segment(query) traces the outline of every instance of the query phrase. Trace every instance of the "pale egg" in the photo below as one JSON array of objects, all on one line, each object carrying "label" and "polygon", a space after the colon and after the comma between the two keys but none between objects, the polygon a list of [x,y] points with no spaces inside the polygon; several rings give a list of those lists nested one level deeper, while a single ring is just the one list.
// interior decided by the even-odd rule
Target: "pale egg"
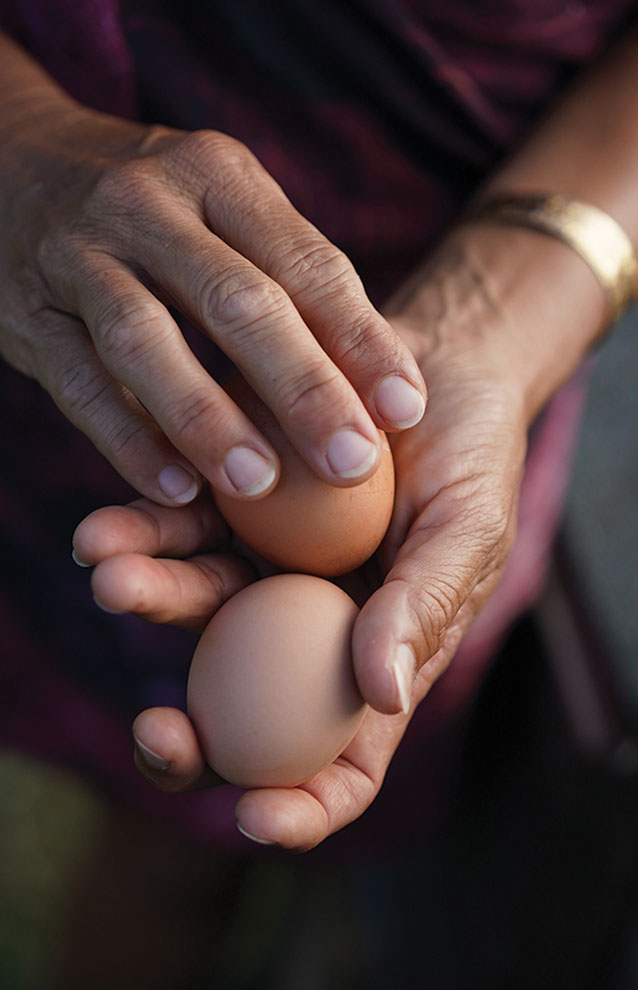
[{"label": "pale egg", "polygon": [[307,780],[342,753],[361,725],[367,708],[357,687],[352,666],[351,633],[359,608],[336,584],[305,574],[280,574],[257,581],[231,597],[214,616],[204,632],[195,651],[188,680],[188,712],[209,765],[226,780],[243,787],[294,786]]}]

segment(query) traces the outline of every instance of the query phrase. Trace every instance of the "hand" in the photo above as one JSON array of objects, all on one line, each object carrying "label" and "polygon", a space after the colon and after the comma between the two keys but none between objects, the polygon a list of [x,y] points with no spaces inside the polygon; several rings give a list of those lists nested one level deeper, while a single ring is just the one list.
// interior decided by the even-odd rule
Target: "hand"
[{"label": "hand", "polygon": [[[74,549],[79,559],[96,564],[91,579],[96,602],[111,611],[130,612],[150,621],[174,624],[198,632],[226,599],[260,575],[258,569],[243,559],[227,552],[229,535],[210,498],[203,495],[191,505],[170,510],[142,498],[128,506],[99,509],[80,524],[74,538]],[[272,843],[300,851],[310,848],[360,815],[377,793],[388,765],[410,719],[404,715],[386,716],[370,710],[355,738],[337,760],[305,785],[293,789],[275,788],[248,791],[240,800],[236,810],[238,824],[244,833],[262,843]],[[140,714],[132,727],[136,741],[135,762],[141,773],[162,791],[175,792],[214,786],[224,782],[206,765],[192,724],[184,712],[171,708],[154,708]],[[349,592],[359,599],[369,593],[360,574],[345,577]],[[427,688],[427,679],[414,685],[413,707]]]},{"label": "hand", "polygon": [[[413,710],[447,666],[472,619],[498,582],[514,537],[518,489],[524,460],[526,424],[520,397],[501,367],[500,346],[495,351],[487,327],[477,335],[475,321],[502,320],[501,314],[488,313],[479,290],[474,304],[450,315],[455,344],[449,342],[444,320],[425,315],[421,306],[392,319],[426,371],[431,399],[428,413],[419,425],[392,441],[397,472],[397,500],[393,520],[377,560],[384,582],[368,596],[354,629],[354,661],[361,692],[373,707],[353,742],[336,762],[300,788],[256,790],[243,795],[236,810],[240,828],[260,841],[277,842],[286,848],[307,849],[362,814],[376,794]],[[202,543],[194,519],[195,506],[170,511],[142,503],[137,509],[102,509],[83,522],[76,532],[75,550],[86,563],[98,563],[93,576],[93,590],[102,605],[153,619],[185,624],[196,614],[203,621],[245,577],[220,566],[214,584],[202,578],[200,561],[152,560],[119,554],[134,547],[141,554],[190,554]],[[206,768],[192,727],[185,714],[169,708],[144,711],[135,722],[135,736],[166,763],[165,769],[150,767],[138,749],[137,766],[160,788],[176,791],[215,782]],[[219,524],[209,504],[206,543],[216,539]],[[430,284],[430,304],[441,294],[434,276]]]},{"label": "hand", "polygon": [[166,506],[185,503],[195,498],[204,480],[233,497],[257,497],[275,486],[279,468],[276,452],[194,357],[168,307],[169,303],[213,340],[232,359],[275,414],[289,438],[317,474],[334,485],[351,485],[373,473],[380,453],[377,429],[400,430],[421,418],[426,391],[416,362],[386,321],[373,309],[348,259],[298,213],[248,149],[230,137],[209,130],[190,134],[159,127],[147,127],[86,110],[61,97],[21,113],[12,127],[0,133],[1,293],[0,350],[17,369],[38,379],[71,421],[84,431],[135,489]]}]

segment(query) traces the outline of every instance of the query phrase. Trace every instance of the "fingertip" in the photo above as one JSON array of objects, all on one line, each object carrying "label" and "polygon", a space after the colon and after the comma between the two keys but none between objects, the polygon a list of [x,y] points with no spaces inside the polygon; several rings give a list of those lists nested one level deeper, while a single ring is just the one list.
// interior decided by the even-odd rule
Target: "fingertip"
[{"label": "fingertip", "polygon": [[279,462],[273,458],[267,458],[261,453],[247,446],[239,445],[229,449],[224,462],[224,471],[230,487],[228,493],[231,497],[246,498],[262,497],[267,494],[275,487],[279,477]]},{"label": "fingertip", "polygon": [[93,599],[97,607],[104,612],[108,614],[115,615],[121,615],[126,613],[126,610],[117,608],[119,609],[109,607],[100,600],[96,594],[93,594]]},{"label": "fingertip", "polygon": [[102,507],[95,510],[85,517],[76,527],[72,536],[72,558],[77,565],[84,568],[93,567],[101,558],[100,549],[103,541],[100,526],[94,524],[106,510]]},{"label": "fingertip", "polygon": [[310,848],[322,840],[326,834],[325,815],[314,798],[302,788],[264,788],[246,791],[239,800],[235,808],[236,827],[247,838],[261,845],[277,846],[289,852],[300,852]]},{"label": "fingertip", "polygon": [[147,779],[161,790],[176,793],[194,789],[208,779],[205,762],[201,753],[194,729],[187,715],[178,709],[158,707],[144,710],[134,721],[132,731],[135,748],[134,755],[136,766]]},{"label": "fingertip", "polygon": [[157,476],[157,482],[162,494],[170,505],[185,505],[194,500],[201,489],[201,479],[199,475],[179,464],[169,464],[160,470]]},{"label": "fingertip", "polygon": [[399,705],[400,710],[407,715],[410,710],[413,686],[416,675],[416,658],[412,647],[406,643],[399,643],[395,648],[391,663],[391,667],[394,686],[394,702]]},{"label": "fingertip", "polygon": [[386,669],[379,675],[375,676],[371,675],[358,679],[359,688],[366,703],[377,712],[383,715],[392,716],[409,713],[411,688],[403,683],[399,684],[392,664],[388,664]]},{"label": "fingertip", "polygon": [[76,565],[82,568],[91,568],[92,564],[88,563],[81,559],[76,551],[75,547],[73,545],[71,555],[73,560]]},{"label": "fingertip", "polygon": [[236,828],[244,837],[255,843],[266,846],[274,846],[278,844],[272,840],[254,835],[252,834],[239,823],[239,821],[236,821]]},{"label": "fingertip", "polygon": [[138,750],[141,759],[145,766],[154,771],[165,771],[169,769],[171,763],[166,758],[155,752],[143,743],[134,734],[134,740]]},{"label": "fingertip", "polygon": [[380,447],[377,435],[374,442],[368,437],[353,428],[345,428],[337,431],[330,437],[326,450],[326,460],[330,473],[340,480],[347,481],[361,481],[375,469],[380,459]]},{"label": "fingertip", "polygon": [[424,414],[426,405],[426,397],[414,384],[401,375],[391,374],[382,379],[373,393],[374,406],[377,416],[386,428],[392,430],[403,430],[408,429],[420,422]]},{"label": "fingertip", "polygon": [[139,521],[137,517],[132,516],[131,506],[113,505],[99,507],[85,517],[77,526],[72,537],[72,559],[81,567],[94,567],[109,558],[123,554],[132,546],[134,550],[143,550],[133,524]]},{"label": "fingertip", "polygon": [[141,555],[132,553],[123,553],[107,557],[96,565],[91,576],[91,589],[95,603],[102,610],[110,614],[120,614],[143,610],[146,594],[144,583],[140,575],[140,567],[145,568],[146,558]]},{"label": "fingertip", "polygon": [[384,585],[364,605],[355,623],[353,634],[353,662],[358,685],[364,700],[374,709],[384,715],[408,714],[411,705],[412,691],[417,669],[416,655],[410,640],[401,635],[401,617],[404,610],[401,587]]},{"label": "fingertip", "polygon": [[165,771],[169,769],[174,758],[175,744],[175,728],[172,724],[172,720],[166,709],[156,707],[147,709],[139,714],[135,719],[132,726],[132,733],[137,753],[145,769],[151,771]]}]

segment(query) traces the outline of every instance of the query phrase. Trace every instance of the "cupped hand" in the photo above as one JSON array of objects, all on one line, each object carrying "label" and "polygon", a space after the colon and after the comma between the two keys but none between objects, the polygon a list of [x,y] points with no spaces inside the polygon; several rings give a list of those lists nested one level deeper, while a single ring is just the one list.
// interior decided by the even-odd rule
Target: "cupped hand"
[{"label": "cupped hand", "polygon": [[384,583],[366,600],[354,629],[353,652],[357,681],[366,700],[380,712],[409,711],[416,674],[430,686],[446,670],[463,637],[500,580],[515,538],[519,492],[526,449],[527,429],[520,396],[498,379],[495,366],[483,356],[434,351],[417,326],[405,319],[402,331],[427,365],[430,402],[424,422],[392,442],[397,478],[397,498],[393,517],[379,554]]},{"label": "cupped hand", "polygon": [[233,497],[258,497],[275,486],[279,468],[276,452],[193,355],[171,312],[174,308],[207,335],[227,354],[266,402],[301,455],[319,476],[335,485],[351,485],[373,473],[380,454],[377,428],[399,431],[421,418],[426,393],[418,366],[406,346],[369,301],[349,260],[294,209],[278,185],[243,144],[214,130],[188,133],[136,124],[83,109],[61,97],[54,107],[22,117],[4,141],[0,157],[2,240],[0,251],[0,351],[16,368],[40,381],[67,417],[85,433],[138,492],[163,505],[184,504],[195,498],[204,480]]},{"label": "cupped hand", "polygon": [[[124,507],[108,507],[96,510],[79,525],[74,536],[74,553],[79,563],[95,565],[90,583],[97,603],[109,612],[129,612],[145,619],[200,631],[226,599],[268,569],[228,552],[228,532],[211,499],[203,495],[190,505],[171,509],[142,498]],[[255,841],[301,851],[312,847],[359,816],[371,802],[381,785],[385,771],[409,721],[408,715],[381,715],[370,708],[359,731],[341,756],[304,785],[294,788],[266,788],[245,792],[236,808],[238,828]],[[159,789],[172,793],[217,786],[223,782],[206,764],[192,723],[184,712],[171,708],[152,708],[141,713],[134,722],[135,762],[141,773]],[[348,589],[358,597],[366,595],[365,581],[359,574],[347,577]],[[428,677],[416,680],[411,703],[415,707],[427,690]]]},{"label": "cupped hand", "polygon": [[[450,662],[467,628],[498,582],[514,539],[518,493],[526,447],[526,424],[519,395],[502,373],[493,347],[476,338],[473,321],[456,313],[455,346],[449,345],[440,323],[428,322],[421,311],[394,316],[393,322],[426,371],[431,402],[423,422],[392,440],[397,476],[397,496],[393,521],[375,562],[381,585],[369,590],[355,627],[353,645],[355,670],[363,695],[371,706],[360,731],[340,758],[303,786],[292,789],[264,789],[247,792],[236,807],[239,827],[258,841],[275,842],[289,849],[308,849],[363,813],[376,794],[413,711]],[[101,509],[82,523],[76,534],[75,551],[89,563],[101,561],[93,573],[93,588],[99,601],[106,606],[184,625],[192,614],[204,615],[198,561],[166,561],[120,555],[133,547],[141,554],[165,553],[168,542],[145,543],[132,509]],[[178,791],[212,782],[186,715],[165,708],[142,712],[135,724],[136,738],[162,761],[151,766],[138,749],[137,764],[159,788]],[[173,510],[146,505],[141,508],[160,520],[181,517],[183,533],[190,530],[195,505]],[[232,590],[227,570],[214,591],[203,594],[211,613]],[[188,544],[172,545],[172,552],[192,553],[198,545],[197,537]],[[136,599],[127,589],[133,584],[146,591]],[[107,543],[118,517],[119,536]]]}]

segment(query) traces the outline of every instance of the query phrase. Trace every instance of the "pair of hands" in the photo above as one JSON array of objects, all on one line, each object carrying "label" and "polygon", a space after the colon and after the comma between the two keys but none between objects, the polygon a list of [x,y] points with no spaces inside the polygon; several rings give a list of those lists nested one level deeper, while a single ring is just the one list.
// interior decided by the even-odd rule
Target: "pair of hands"
[{"label": "pair of hands", "polygon": [[[147,619],[200,630],[223,601],[255,577],[247,563],[228,552],[228,534],[214,507],[208,485],[242,498],[260,497],[277,483],[277,455],[196,360],[169,312],[174,305],[220,346],[261,394],[298,450],[320,477],[340,486],[358,483],[374,471],[379,457],[376,426],[391,433],[398,488],[393,519],[377,558],[377,585],[360,586],[365,603],[355,626],[353,645],[356,676],[371,709],[358,735],[336,762],[300,788],[248,791],[236,807],[239,827],[257,840],[305,850],[360,815],[373,799],[414,708],[448,665],[465,631],[500,577],[513,537],[527,426],[519,394],[496,352],[508,317],[490,301],[460,242],[452,246],[390,306],[385,319],[372,308],[350,263],[299,215],[246,148],[224,135],[206,132],[190,135],[118,121],[65,104],[34,138],[34,128],[20,127],[5,159],[4,222],[10,233],[1,252],[0,279],[7,304],[0,323],[3,353],[18,369],[39,379],[63,411],[144,497],[129,507],[103,508],[82,521],[73,538],[76,557],[95,568],[91,581],[97,601],[107,609],[131,612]],[[174,792],[213,783],[187,715],[171,708],[143,712],[135,722],[137,767],[159,787]],[[428,381],[429,409],[424,419],[424,378]]]}]

